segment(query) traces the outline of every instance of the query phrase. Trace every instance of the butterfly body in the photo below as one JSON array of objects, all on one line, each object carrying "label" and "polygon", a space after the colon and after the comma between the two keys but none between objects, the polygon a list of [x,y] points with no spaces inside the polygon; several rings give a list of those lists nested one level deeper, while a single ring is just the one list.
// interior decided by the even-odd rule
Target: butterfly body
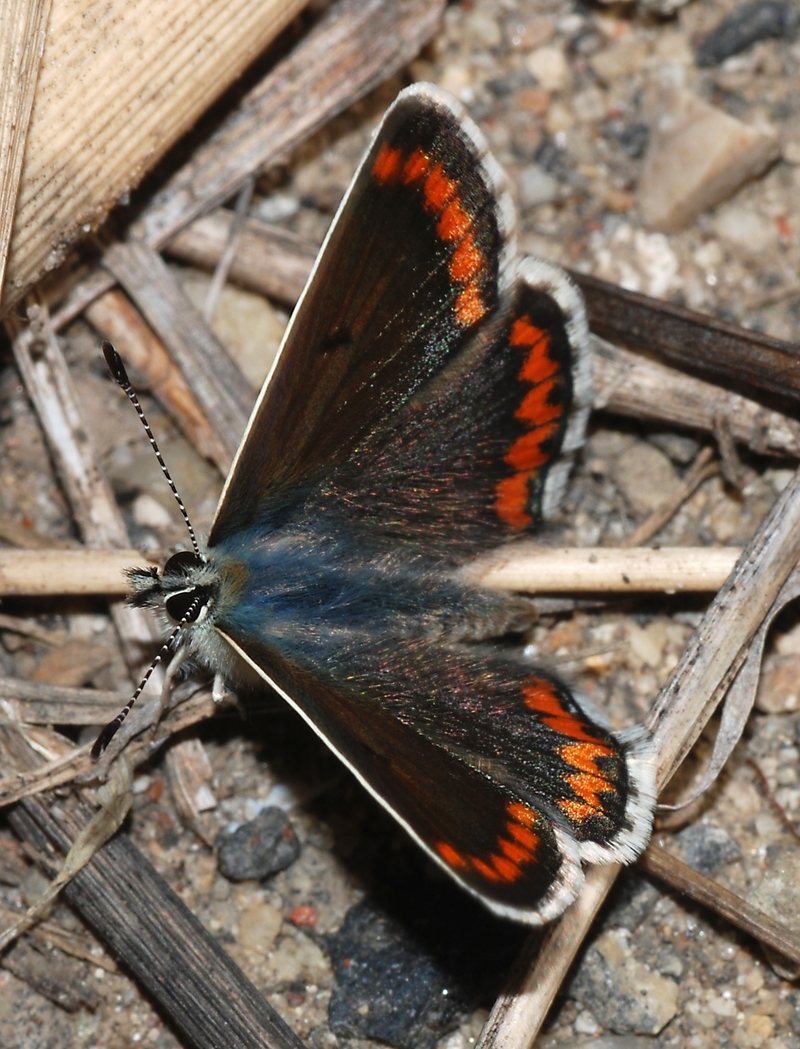
[{"label": "butterfly body", "polygon": [[163,609],[181,627],[181,646],[233,678],[245,665],[287,700],[440,865],[499,914],[535,924],[556,916],[574,898],[582,882],[581,861],[631,860],[646,842],[653,808],[653,773],[648,741],[643,733],[615,734],[559,681],[527,660],[509,638],[532,623],[532,605],[525,597],[482,589],[468,572],[473,557],[540,524],[556,507],[574,452],[582,440],[591,395],[587,335],[579,294],[559,270],[538,260],[514,261],[512,209],[499,171],[475,128],[454,100],[428,85],[404,91],[382,124],[332,227],[245,435],[202,554],[176,554],[161,573],[133,571],[134,603]]}]

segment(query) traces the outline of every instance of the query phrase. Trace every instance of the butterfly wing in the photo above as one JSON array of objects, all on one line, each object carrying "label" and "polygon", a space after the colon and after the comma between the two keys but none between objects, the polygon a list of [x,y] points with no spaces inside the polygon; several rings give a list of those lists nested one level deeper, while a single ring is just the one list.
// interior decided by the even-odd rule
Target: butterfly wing
[{"label": "butterfly wing", "polygon": [[560,269],[537,259],[527,258],[520,263],[518,281],[510,306],[449,361],[439,375],[415,394],[397,414],[372,433],[350,460],[323,483],[319,499],[376,541],[408,547],[418,545],[429,554],[461,561],[535,526],[556,509],[575,450],[582,444],[589,409],[591,382],[588,330],[580,295]]},{"label": "butterfly wing", "polygon": [[317,627],[314,638],[294,647],[276,643],[264,633],[244,631],[240,622],[217,625],[228,641],[292,705],[377,798],[442,867],[498,914],[534,924],[553,919],[575,897],[583,882],[579,859],[603,862],[633,858],[648,837],[654,789],[643,741],[618,737],[589,719],[565,687],[514,657],[482,645],[444,644],[421,638],[404,640],[358,631],[348,638],[340,630]]},{"label": "butterfly wing", "polygon": [[209,546],[260,518],[266,499],[273,501],[347,459],[360,440],[393,415],[446,363],[499,308],[514,281],[513,210],[500,168],[488,153],[480,132],[454,99],[429,85],[415,85],[403,92],[388,112],[334,220],[309,281],[288,328],[273,370],[263,389],[230,474],[209,537]]}]

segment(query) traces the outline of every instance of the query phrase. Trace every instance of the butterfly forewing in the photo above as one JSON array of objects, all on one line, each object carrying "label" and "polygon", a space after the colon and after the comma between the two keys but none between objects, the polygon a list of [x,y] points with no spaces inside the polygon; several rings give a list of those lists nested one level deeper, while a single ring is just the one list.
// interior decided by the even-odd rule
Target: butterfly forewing
[{"label": "butterfly forewing", "polygon": [[387,114],[333,224],[242,443],[209,537],[209,545],[258,519],[264,500],[275,499],[344,462],[359,442],[402,407],[495,312],[511,284],[513,209],[501,185],[502,173],[483,146],[478,130],[456,105],[439,92],[419,88],[406,91]]}]

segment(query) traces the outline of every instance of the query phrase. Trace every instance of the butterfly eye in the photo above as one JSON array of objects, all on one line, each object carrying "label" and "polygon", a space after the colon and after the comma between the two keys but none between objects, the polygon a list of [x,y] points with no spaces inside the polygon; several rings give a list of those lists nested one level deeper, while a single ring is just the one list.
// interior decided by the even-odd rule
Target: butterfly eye
[{"label": "butterfly eye", "polygon": [[170,618],[177,623],[184,622],[196,622],[207,605],[210,594],[207,588],[201,587],[194,587],[190,589],[172,594],[165,601],[166,610]]},{"label": "butterfly eye", "polygon": [[192,551],[181,551],[169,557],[164,568],[164,575],[173,574],[190,575],[193,570],[201,567],[203,563],[202,559]]}]

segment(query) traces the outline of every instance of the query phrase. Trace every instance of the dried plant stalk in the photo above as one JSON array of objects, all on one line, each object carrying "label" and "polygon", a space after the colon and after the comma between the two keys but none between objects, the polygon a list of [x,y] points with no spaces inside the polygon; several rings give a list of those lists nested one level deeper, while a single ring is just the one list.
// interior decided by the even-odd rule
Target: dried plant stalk
[{"label": "dried plant stalk", "polygon": [[521,543],[494,552],[471,569],[481,585],[495,589],[509,589],[535,593],[553,593],[712,592],[718,590],[726,580],[741,551],[735,548],[550,548]]},{"label": "dried plant stalk", "polygon": [[68,245],[84,234],[87,227],[98,225],[108,212],[242,72],[304,5],[305,0],[109,0],[101,5],[87,0],[53,0],[29,132],[8,263],[5,313],[42,274],[60,262]]},{"label": "dried plant stalk", "polygon": [[287,154],[336,115],[414,58],[436,29],[444,6],[443,0],[338,0],[295,50],[243,99],[239,107],[155,197],[134,226],[133,235],[157,247],[198,215],[229,198],[247,178],[269,162]]},{"label": "dried plant stalk", "polygon": [[112,290],[98,298],[86,309],[86,316],[92,324],[104,337],[112,342],[125,361],[142,373],[151,391],[175,420],[200,453],[214,462],[224,475],[230,464],[230,456],[205,416],[178,368],[169,356],[164,346],[125,295],[117,290]]},{"label": "dried plant stalk", "polygon": [[147,559],[140,551],[132,549],[117,550],[0,550],[0,595],[5,596],[37,596],[67,594],[124,595],[130,590],[123,574],[127,568],[146,563]]},{"label": "dried plant stalk", "polygon": [[[49,324],[49,319],[43,307],[35,306],[28,310],[32,320],[30,328],[16,337],[13,344],[16,361],[43,428],[50,452],[84,541],[89,546],[130,548],[125,525],[109,484],[102,472],[84,426],[78,401],[65,360]],[[122,601],[111,601],[110,608],[127,663],[137,678],[149,660],[149,651],[155,636],[155,627],[150,617],[141,610],[126,607]]]},{"label": "dried plant stalk", "polygon": [[44,32],[52,0],[3,0],[0,4],[0,69],[4,70],[0,88],[0,228],[0,305],[2,305],[4,280],[25,147],[44,41]]},{"label": "dried plant stalk", "polygon": [[724,420],[734,440],[760,454],[768,453],[796,457],[800,452],[800,424],[789,416],[765,408],[755,401],[620,348],[594,335],[593,339],[595,366],[595,408],[671,426],[716,433],[720,419]]},{"label": "dried plant stalk", "polygon": [[[521,543],[495,551],[475,563],[470,570],[471,578],[479,585],[502,590],[517,590],[533,593],[559,593],[714,592],[723,585],[742,550],[735,548],[563,548],[539,547],[532,543]],[[157,562],[158,556],[129,548],[125,550],[0,550],[0,596],[84,594],[120,595],[130,592],[123,574],[126,568]]]},{"label": "dried plant stalk", "polygon": [[723,917],[736,927],[741,929],[794,963],[800,963],[800,937],[790,929],[744,899],[719,884],[711,878],[694,869],[656,844],[651,843],[639,859],[639,866],[646,871],[685,895]]},{"label": "dried plant stalk", "polygon": [[[297,301],[305,285],[318,252],[314,246],[294,233],[262,222],[256,219],[248,219],[244,224],[230,271],[231,280],[242,287],[292,305]],[[165,245],[165,253],[200,268],[213,269],[224,251],[233,222],[233,212],[220,208],[195,220]]]}]

